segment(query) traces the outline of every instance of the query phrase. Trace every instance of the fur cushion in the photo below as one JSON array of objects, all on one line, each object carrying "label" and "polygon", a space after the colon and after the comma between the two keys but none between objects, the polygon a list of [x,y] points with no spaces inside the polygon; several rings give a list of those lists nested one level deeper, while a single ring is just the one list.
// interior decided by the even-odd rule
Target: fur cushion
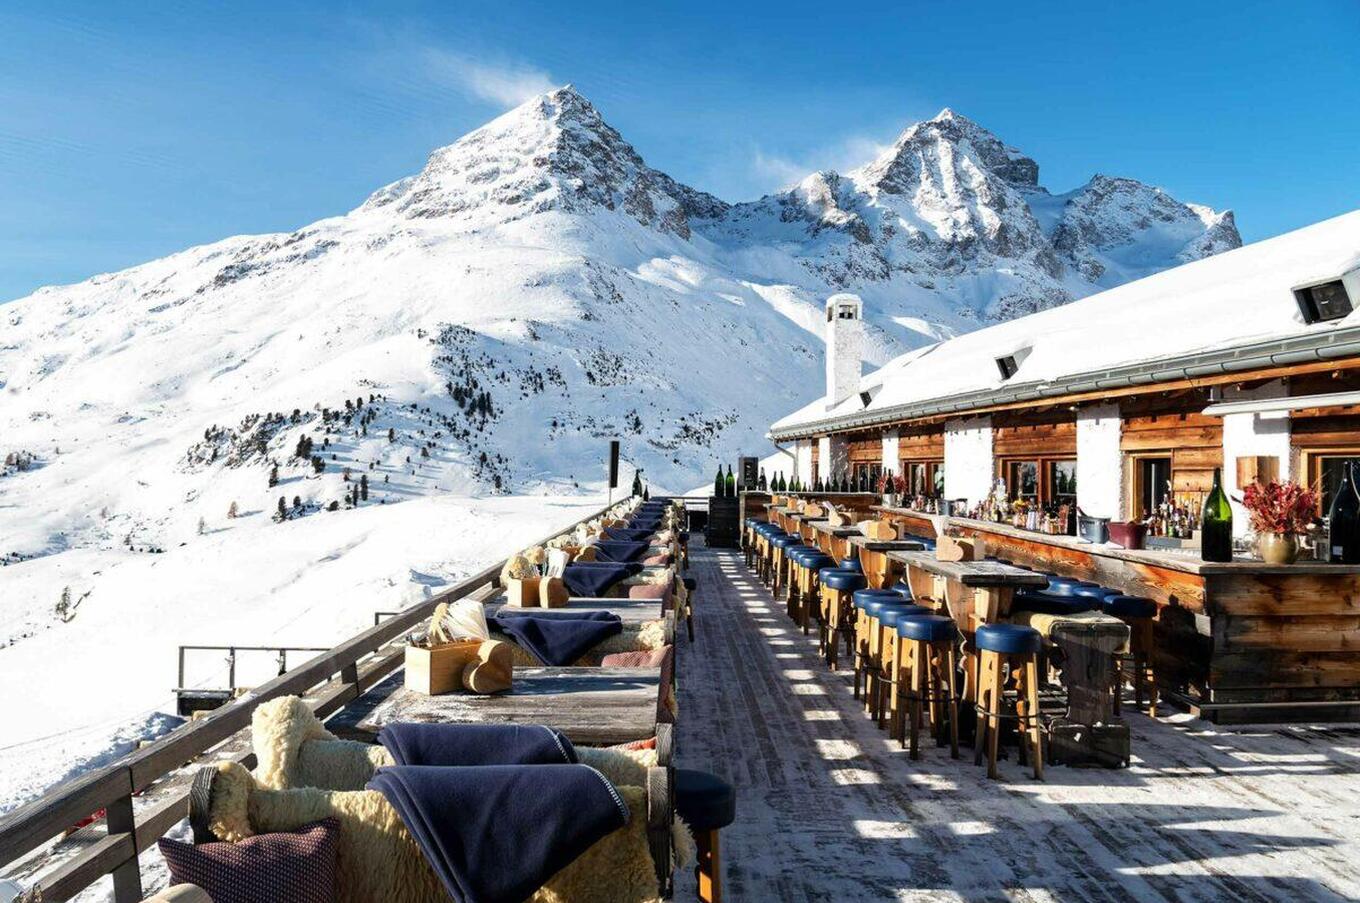
[{"label": "fur cushion", "polygon": [[664,600],[670,595],[670,586],[661,584],[634,585],[629,587],[628,598],[633,599],[645,599]]},{"label": "fur cushion", "polygon": [[333,903],[336,897],[337,856],[339,845],[339,822],[334,818],[325,818],[290,831],[255,835],[236,843],[215,842],[196,846],[163,837],[157,843],[174,884],[193,884],[207,892],[213,903],[274,903],[280,899],[302,903]]}]

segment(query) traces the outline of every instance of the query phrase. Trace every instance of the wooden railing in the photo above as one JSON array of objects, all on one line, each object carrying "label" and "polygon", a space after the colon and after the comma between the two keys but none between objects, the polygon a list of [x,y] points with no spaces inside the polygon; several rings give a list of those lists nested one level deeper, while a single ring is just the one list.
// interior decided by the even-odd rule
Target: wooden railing
[{"label": "wooden railing", "polygon": [[[143,899],[138,855],[189,814],[187,784],[134,816],[133,798],[249,726],[256,706],[281,696],[306,696],[320,718],[331,715],[399,667],[405,659],[401,641],[430,616],[437,605],[475,595],[490,599],[497,586],[502,562],[497,562],[432,598],[404,610],[264,684],[231,703],[108,766],[91,771],[0,818],[0,867],[29,856],[102,808],[106,813],[107,833],[46,872],[38,881],[44,903],[68,900],[106,874],[113,877],[115,903],[134,903]],[[541,545],[606,512],[607,506],[532,544]],[[253,757],[245,752],[235,757],[249,766]]]}]

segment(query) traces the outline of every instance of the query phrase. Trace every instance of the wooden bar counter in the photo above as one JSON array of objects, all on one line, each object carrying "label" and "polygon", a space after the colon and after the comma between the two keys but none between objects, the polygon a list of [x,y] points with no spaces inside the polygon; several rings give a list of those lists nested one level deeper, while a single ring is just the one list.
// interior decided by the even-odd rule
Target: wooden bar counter
[{"label": "wooden bar counter", "polygon": [[[1085,580],[1154,600],[1158,605],[1155,664],[1162,689],[1183,699],[1201,717],[1226,723],[1360,719],[1360,567],[1307,562],[1278,567],[1244,557],[1229,563],[1207,563],[1192,553],[1124,549],[1084,542],[1075,537],[1049,535],[992,523],[951,516],[947,523],[961,534],[985,539],[988,553],[1025,568]],[[907,509],[874,506],[876,515],[897,525],[903,535],[935,538],[935,516]]]}]

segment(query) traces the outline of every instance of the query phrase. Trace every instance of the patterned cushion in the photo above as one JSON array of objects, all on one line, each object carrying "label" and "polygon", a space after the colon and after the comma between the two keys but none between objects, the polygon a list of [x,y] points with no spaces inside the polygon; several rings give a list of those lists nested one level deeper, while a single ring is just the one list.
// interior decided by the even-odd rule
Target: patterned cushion
[{"label": "patterned cushion", "polygon": [[172,884],[191,883],[205,890],[215,903],[274,903],[283,899],[300,903],[333,903],[336,897],[335,883],[340,822],[334,818],[327,818],[292,831],[257,835],[236,843],[214,842],[196,846],[166,838],[159,839],[158,845],[169,870]]}]

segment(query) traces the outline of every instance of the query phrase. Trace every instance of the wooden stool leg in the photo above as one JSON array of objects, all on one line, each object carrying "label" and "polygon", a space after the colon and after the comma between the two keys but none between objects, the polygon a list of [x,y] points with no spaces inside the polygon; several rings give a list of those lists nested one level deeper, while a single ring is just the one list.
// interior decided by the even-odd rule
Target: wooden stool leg
[{"label": "wooden stool leg", "polygon": [[959,759],[958,728],[958,700],[956,663],[956,650],[951,640],[946,646],[942,654],[947,672],[945,684],[948,700],[950,730],[951,758]]},{"label": "wooden stool leg", "polygon": [[925,644],[913,639],[910,644],[911,673],[910,718],[910,757],[914,760],[919,759],[919,732],[922,712],[921,707],[925,665],[922,650]]},{"label": "wooden stool leg", "polygon": [[698,898],[706,903],[721,903],[721,867],[719,845],[719,833],[716,829],[705,832],[698,832],[695,837],[697,853],[696,871]]},{"label": "wooden stool leg", "polygon": [[890,686],[888,706],[889,710],[889,739],[897,739],[905,745],[905,724],[903,719],[902,692],[903,681],[907,679],[909,668],[906,658],[908,640],[894,635],[894,650],[892,666],[892,675],[893,681]]},{"label": "wooden stool leg", "polygon": [[985,694],[980,689],[979,695],[981,699],[985,695],[987,713],[987,743],[988,777],[995,780],[998,776],[998,762],[1001,706],[1004,699],[1004,681],[1005,659],[1001,654],[985,650],[982,655],[988,662],[984,669]]},{"label": "wooden stool leg", "polygon": [[1038,676],[1037,661],[1031,655],[1026,661],[1024,667],[1024,675],[1026,706],[1029,719],[1026,732],[1029,736],[1032,752],[1034,775],[1036,779],[1043,780],[1042,726],[1040,719],[1038,696]]}]

